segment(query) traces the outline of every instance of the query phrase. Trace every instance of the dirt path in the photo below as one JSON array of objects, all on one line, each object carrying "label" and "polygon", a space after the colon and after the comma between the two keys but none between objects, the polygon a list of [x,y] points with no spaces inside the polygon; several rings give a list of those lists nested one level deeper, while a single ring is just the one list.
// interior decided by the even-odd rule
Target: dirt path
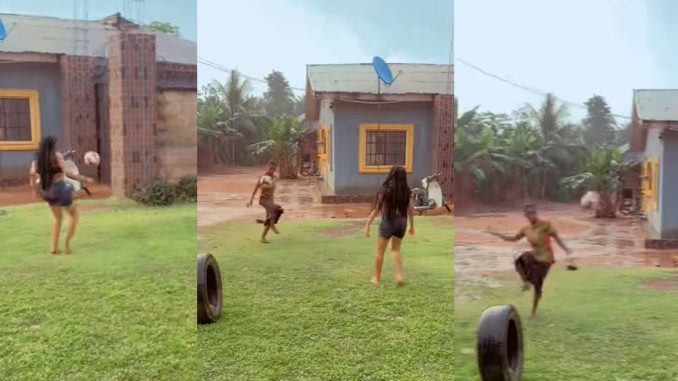
[{"label": "dirt path", "polygon": [[[0,188],[0,207],[14,206],[40,202],[44,201],[34,199],[29,185],[25,185],[23,186]],[[93,195],[92,197],[87,197],[87,199],[106,199],[111,197],[111,192],[108,186],[100,184],[95,184],[89,187]]]},{"label": "dirt path", "polygon": [[[563,239],[574,252],[576,262],[580,267],[593,266],[646,266],[670,268],[678,268],[678,251],[645,250],[643,246],[642,222],[634,218],[621,217],[614,220],[602,220],[593,218],[590,212],[581,209],[575,205],[551,205],[540,206],[540,216],[551,221],[559,232]],[[455,218],[455,266],[456,282],[459,293],[463,293],[466,285],[476,285],[480,284],[492,286],[498,279],[494,276],[499,272],[504,272],[513,270],[513,255],[530,247],[525,241],[516,244],[506,243],[487,233],[488,230],[509,234],[513,234],[526,223],[519,208],[495,213],[466,213]],[[564,253],[556,246],[556,266],[563,267]]]},{"label": "dirt path", "polygon": [[[263,217],[263,209],[255,203],[251,209],[246,206],[257,179],[264,172],[264,168],[231,168],[227,170],[222,170],[217,174],[199,176],[198,183],[198,226],[208,226],[231,221],[246,221],[254,223],[255,219]],[[316,219],[333,218],[340,219],[365,218],[369,212],[369,205],[359,204],[325,205],[320,203],[320,194],[315,179],[308,178],[293,180],[281,180],[276,191],[276,201],[282,205],[285,211],[282,219]]]}]

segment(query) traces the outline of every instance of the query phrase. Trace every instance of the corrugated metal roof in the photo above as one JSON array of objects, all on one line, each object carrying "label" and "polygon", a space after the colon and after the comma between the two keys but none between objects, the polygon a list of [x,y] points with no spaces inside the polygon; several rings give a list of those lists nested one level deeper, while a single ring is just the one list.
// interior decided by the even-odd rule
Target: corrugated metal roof
[{"label": "corrugated metal roof", "polygon": [[[371,64],[331,64],[329,65],[308,65],[308,76],[312,90],[316,92],[336,92],[378,94],[378,78]],[[453,84],[453,65],[417,64],[389,64],[394,76],[400,74],[391,86],[381,85],[381,94],[452,94]]]},{"label": "corrugated metal roof", "polygon": [[[2,20],[7,30],[7,36],[4,40],[0,40],[0,52],[11,53],[36,53],[77,55],[97,57],[104,57],[106,53],[106,45],[109,37],[120,32],[117,28],[105,24],[101,21],[75,21],[50,17],[7,14],[0,14]],[[156,34],[156,53],[158,61],[193,65],[197,65],[197,45],[193,42],[162,33],[141,29],[142,32]],[[86,35],[87,43],[83,40]]]},{"label": "corrugated metal roof", "polygon": [[634,90],[634,103],[638,118],[645,121],[678,121],[678,89],[656,89],[654,90]]}]

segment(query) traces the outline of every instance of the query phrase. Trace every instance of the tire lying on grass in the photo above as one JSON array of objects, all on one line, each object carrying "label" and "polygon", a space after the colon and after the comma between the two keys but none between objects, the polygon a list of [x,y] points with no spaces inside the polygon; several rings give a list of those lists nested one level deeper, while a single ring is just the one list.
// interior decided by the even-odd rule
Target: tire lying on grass
[{"label": "tire lying on grass", "polygon": [[477,337],[477,351],[479,371],[483,381],[518,381],[522,379],[523,365],[523,344],[522,327],[519,315],[513,306],[509,305],[491,307],[485,310],[481,316]]},{"label": "tire lying on grass", "polygon": [[206,253],[198,255],[197,262],[197,322],[200,324],[209,324],[217,321],[222,313],[222,290],[220,270],[216,260],[211,254]]}]

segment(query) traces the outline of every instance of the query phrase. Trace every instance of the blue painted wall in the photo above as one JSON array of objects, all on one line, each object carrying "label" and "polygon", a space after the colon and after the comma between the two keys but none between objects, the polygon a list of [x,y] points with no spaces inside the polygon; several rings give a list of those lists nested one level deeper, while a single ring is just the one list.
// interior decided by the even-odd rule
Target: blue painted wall
[{"label": "blue painted wall", "polygon": [[[2,63],[0,67],[0,88],[13,89],[38,90],[41,112],[42,136],[53,135],[59,139],[59,143],[63,143],[63,134],[61,114],[61,94],[60,73],[58,64],[40,63]],[[29,166],[35,151],[0,151],[0,172],[3,179],[18,179],[27,178]],[[65,148],[59,144],[59,149]]]},{"label": "blue painted wall", "polygon": [[359,169],[359,128],[361,124],[369,123],[398,124],[414,124],[414,155],[413,172],[407,176],[412,187],[421,186],[420,179],[431,174],[431,156],[430,151],[433,122],[433,103],[421,102],[386,104],[381,106],[381,110],[375,105],[340,102],[334,102],[333,108],[334,116],[332,157],[334,173],[334,194],[340,195],[347,194],[373,194],[381,184],[387,174],[360,174]]},{"label": "blue painted wall", "polygon": [[663,143],[663,152],[662,161],[660,165],[661,179],[660,195],[661,223],[660,228],[662,238],[678,238],[678,131],[665,131],[661,140]]},{"label": "blue painted wall", "polygon": [[662,141],[659,137],[659,131],[656,129],[650,129],[648,132],[645,153],[646,159],[657,159],[659,162],[659,197],[658,207],[656,211],[647,212],[648,223],[656,233],[660,233],[662,230],[662,198],[664,193],[663,182],[664,177],[662,173],[665,167],[662,160],[663,154],[663,146]]}]

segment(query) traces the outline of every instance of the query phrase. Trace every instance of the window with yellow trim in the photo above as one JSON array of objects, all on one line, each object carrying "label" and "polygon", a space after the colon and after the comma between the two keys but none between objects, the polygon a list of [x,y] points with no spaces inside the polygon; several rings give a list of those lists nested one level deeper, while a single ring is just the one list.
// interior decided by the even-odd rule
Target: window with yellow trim
[{"label": "window with yellow trim", "polygon": [[404,167],[408,172],[412,172],[413,165],[414,137],[414,125],[396,124],[381,125],[369,124],[362,124],[360,128],[359,155],[359,171],[362,173],[387,173],[393,165],[399,165]]},{"label": "window with yellow trim", "polygon": [[37,91],[31,90],[22,90],[0,89],[0,151],[9,151],[34,150],[38,148],[41,133],[40,122],[39,96]]}]

